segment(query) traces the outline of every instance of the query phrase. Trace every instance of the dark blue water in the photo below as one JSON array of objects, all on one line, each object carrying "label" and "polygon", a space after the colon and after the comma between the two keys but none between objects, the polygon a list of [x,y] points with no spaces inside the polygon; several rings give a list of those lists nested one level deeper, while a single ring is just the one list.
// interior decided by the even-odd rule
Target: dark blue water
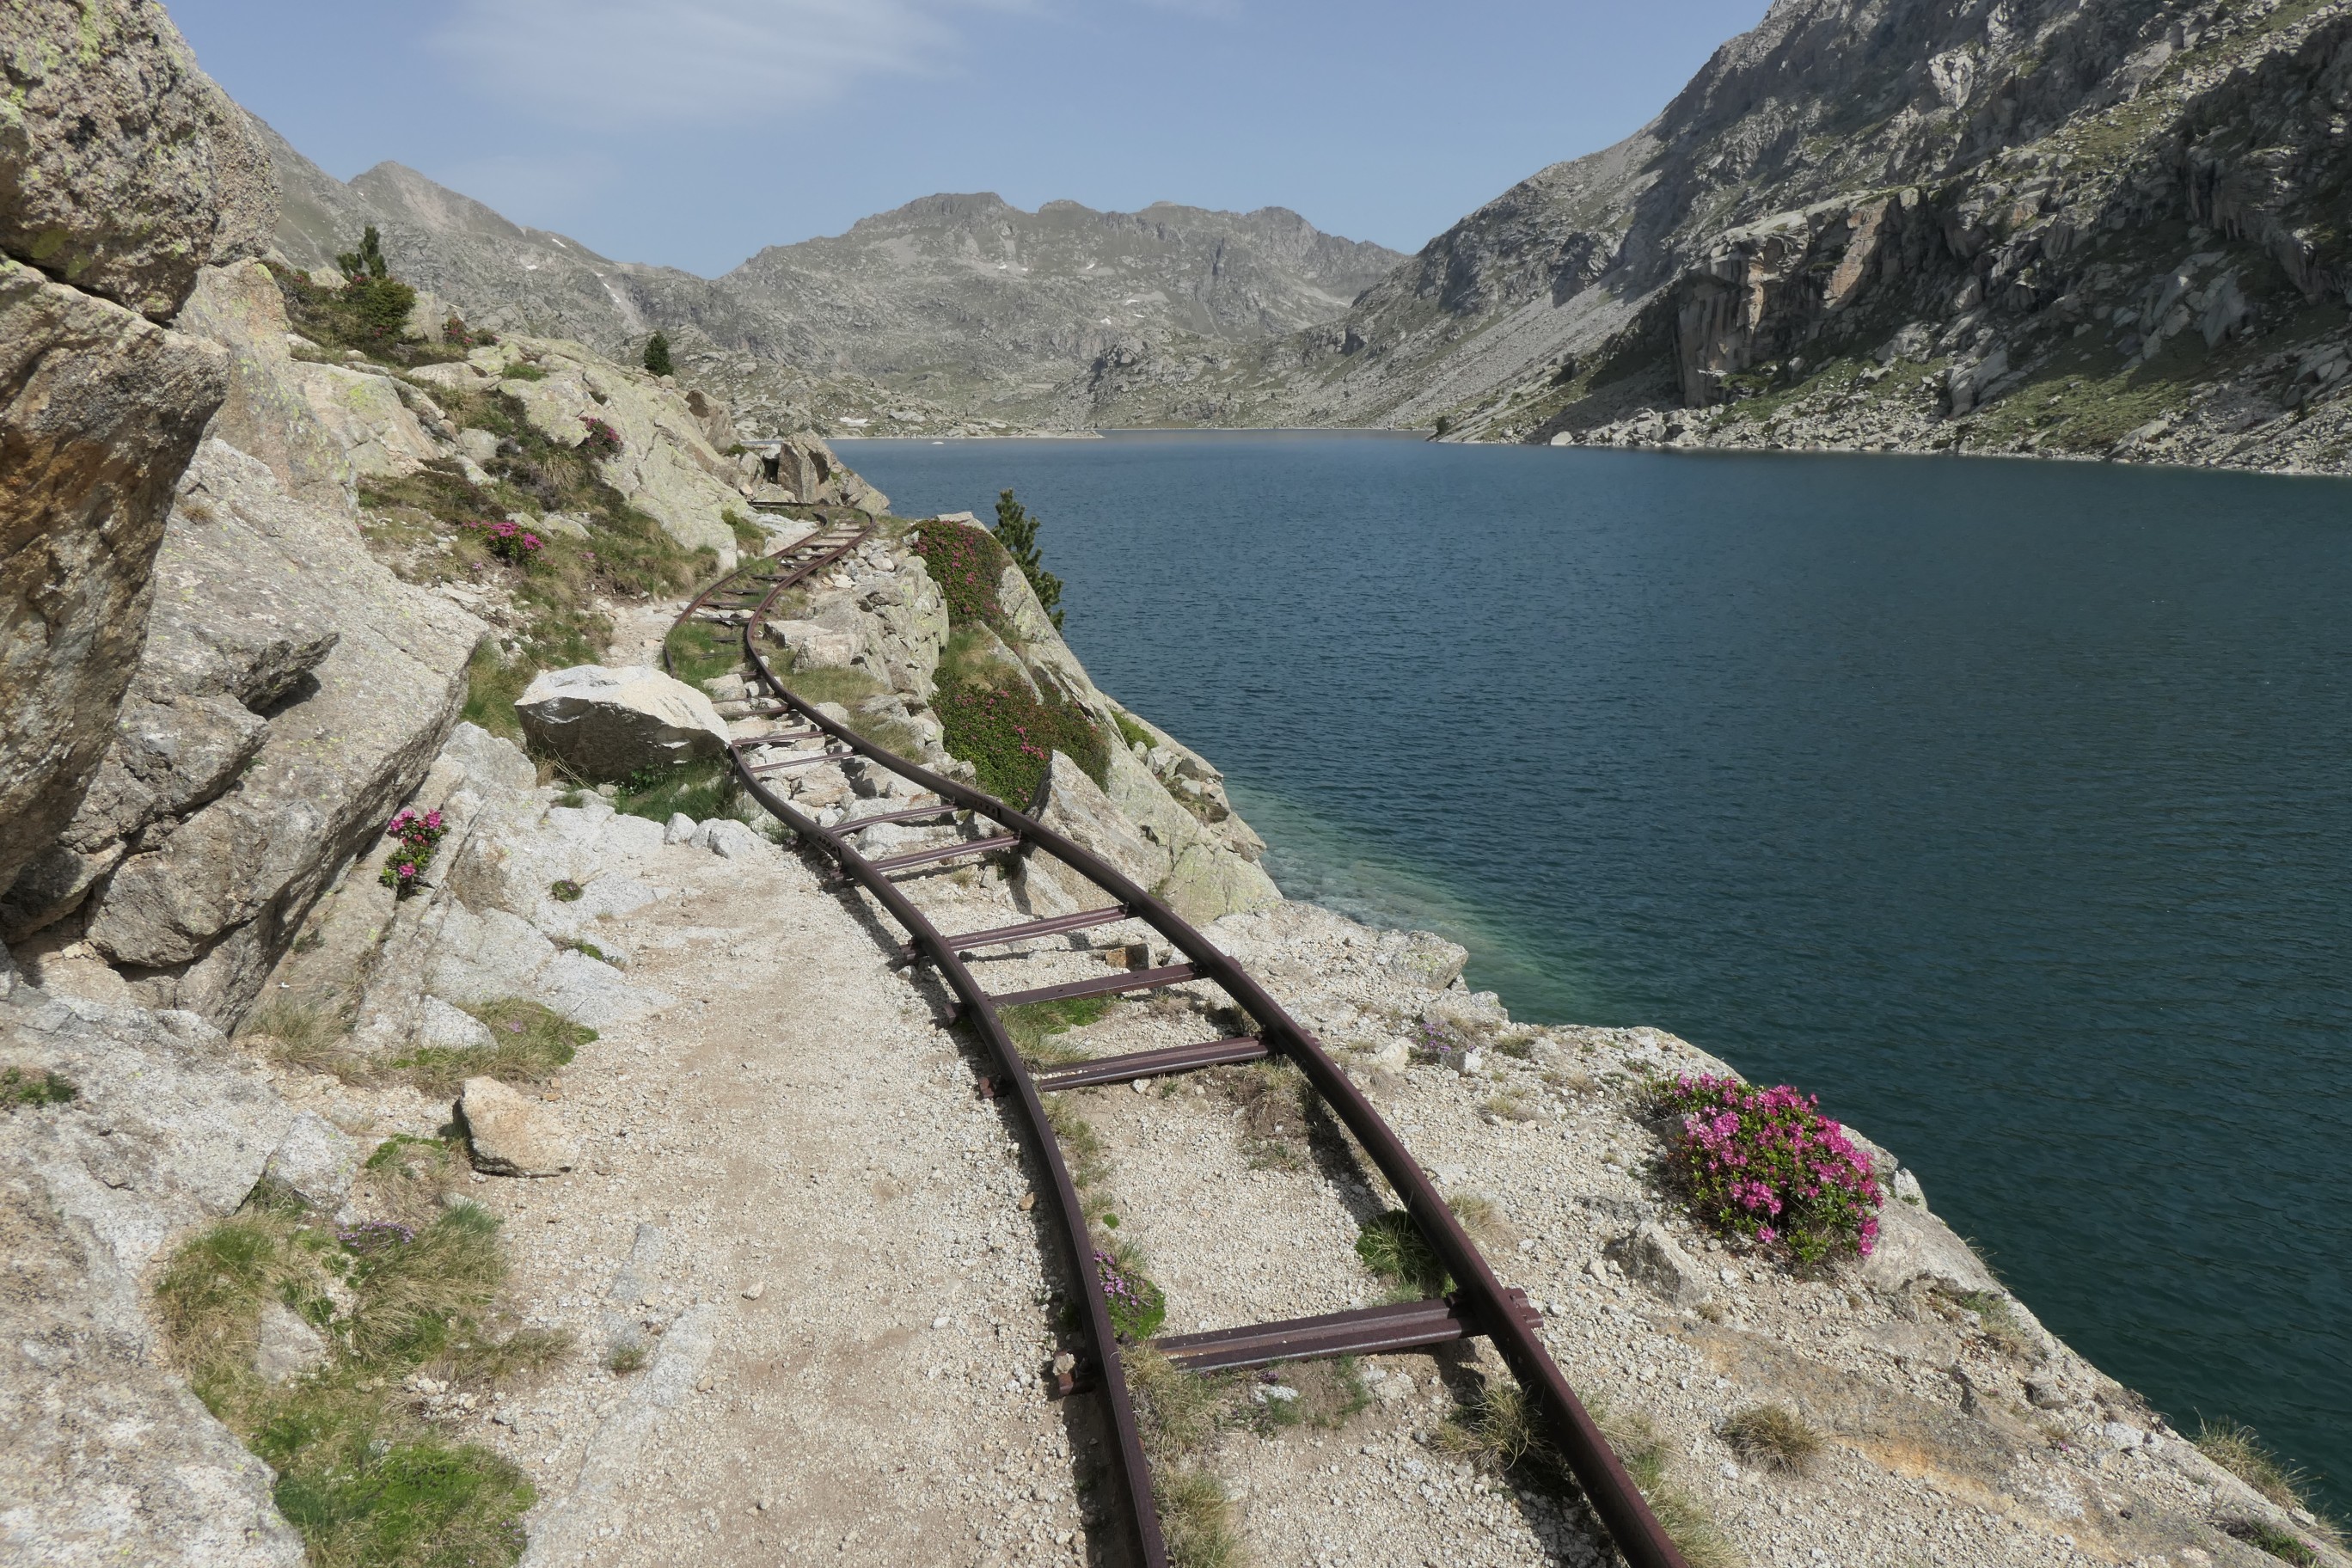
[{"label": "dark blue water", "polygon": [[1528,1019],[1664,1026],[1759,1076],[1801,1084],[1919,1170],[1930,1199],[2053,1329],[2194,1431],[2198,1415],[2240,1417],[2352,1500],[2347,1121],[2352,1121],[2352,484],[2065,465],[1896,458],[1682,456],[1436,446],[1386,438],[1152,437],[1096,442],[856,443],[844,453],[909,513],[991,507],[1007,484],[1043,518],[1046,564],[1066,580],[1067,637],[1102,685],[1219,763],[1286,890],[1385,921],[1435,926],[1472,947],[1472,977]]}]

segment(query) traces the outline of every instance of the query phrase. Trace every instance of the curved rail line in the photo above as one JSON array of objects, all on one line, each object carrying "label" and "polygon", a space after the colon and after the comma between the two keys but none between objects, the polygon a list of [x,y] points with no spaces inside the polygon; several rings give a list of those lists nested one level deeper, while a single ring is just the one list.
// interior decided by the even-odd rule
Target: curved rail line
[{"label": "curved rail line", "polygon": [[[730,760],[744,787],[771,814],[826,852],[910,934],[901,958],[929,964],[952,990],[993,1058],[999,1078],[982,1092],[1006,1090],[1047,1173],[1074,1276],[1082,1282],[1089,1381],[1107,1408],[1127,1510],[1128,1543],[1143,1568],[1165,1568],[1168,1562],[1143,1448],[1077,1193],[1044,1110],[1043,1093],[1280,1056],[1293,1062],[1400,1195],[1414,1226],[1459,1287],[1449,1298],[1156,1340],[1153,1347],[1192,1371],[1429,1346],[1481,1334],[1489,1338],[1540,1413],[1548,1434],[1630,1568],[1687,1568],[1684,1559],[1541,1342],[1523,1293],[1504,1287],[1404,1144],[1318,1042],[1243,969],[1141,886],[1033,816],[872,744],[791,692],[762,653],[755,631],[774,599],[859,548],[877,530],[868,524],[827,524],[799,543],[741,565],[698,594],[672,628],[695,619],[740,626],[744,657],[769,696],[759,710],[769,718],[798,717],[806,727],[733,742]],[[1028,1003],[1153,989],[1201,980],[1215,983],[1258,1027],[1256,1035],[1139,1053],[1033,1074],[1007,1033],[999,1009]],[[893,872],[1001,850],[1047,854],[1100,889],[1110,901],[1099,908],[987,931],[943,936],[890,879]],[[1186,959],[1181,963],[1002,994],[984,991],[962,961],[972,951],[1126,921],[1144,922]],[[938,802],[825,826],[789,804],[767,782],[797,766],[861,757],[931,794]],[[884,822],[950,824],[961,812],[998,825],[1000,832],[877,859],[860,853],[852,836]]]}]

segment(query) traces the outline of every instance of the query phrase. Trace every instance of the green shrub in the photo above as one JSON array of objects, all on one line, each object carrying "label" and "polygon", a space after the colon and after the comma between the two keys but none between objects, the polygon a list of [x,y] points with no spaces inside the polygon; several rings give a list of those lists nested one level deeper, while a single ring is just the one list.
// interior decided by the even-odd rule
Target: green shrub
[{"label": "green shrub", "polygon": [[1036,541],[1040,521],[1019,503],[1011,489],[1000,492],[992,533],[1027,581],[1053,626],[1059,631],[1063,624],[1063,615],[1058,606],[1063,586],[1060,579],[1045,570]]},{"label": "green shrub", "polygon": [[948,752],[974,764],[981,788],[1015,806],[1029,802],[1048,769],[1052,752],[1062,751],[1099,784],[1108,771],[1104,738],[1082,710],[1057,698],[1042,698],[1018,679],[990,678],[1004,674],[982,660],[941,664],[931,706],[940,722]]},{"label": "green shrub", "polygon": [[643,353],[643,365],[647,372],[656,376],[667,376],[675,374],[670,347],[664,334],[656,331],[648,341]]}]

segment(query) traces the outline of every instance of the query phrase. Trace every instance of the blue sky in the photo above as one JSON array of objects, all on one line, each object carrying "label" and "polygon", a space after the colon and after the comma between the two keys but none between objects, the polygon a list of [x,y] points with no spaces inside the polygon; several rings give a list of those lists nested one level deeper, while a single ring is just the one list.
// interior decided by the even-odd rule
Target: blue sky
[{"label": "blue sky", "polygon": [[1654,115],[1720,42],[1758,21],[1767,0],[1458,0],[1451,5],[1378,0],[417,0],[404,6],[320,5],[315,0],[176,0],[168,6],[211,74],[308,155],[343,179],[386,158],[411,165],[526,224],[566,232],[610,256],[717,274],[764,246],[842,231],[859,217],[934,192],[993,190],[1024,208],[1058,197],[1125,211],[1161,199],[1214,207],[1290,206],[1326,230],[1410,250],[1543,164],[1608,145]]}]

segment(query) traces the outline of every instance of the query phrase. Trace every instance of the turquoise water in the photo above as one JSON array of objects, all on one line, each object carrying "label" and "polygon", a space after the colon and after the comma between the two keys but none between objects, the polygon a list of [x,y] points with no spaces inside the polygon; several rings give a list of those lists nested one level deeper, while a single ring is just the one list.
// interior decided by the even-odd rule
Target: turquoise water
[{"label": "turquoise water", "polygon": [[2341,1173],[2352,1101],[2352,484],[1972,459],[1641,454],[1441,446],[1370,437],[1147,436],[1097,442],[855,443],[844,454],[909,513],[992,507],[1007,484],[1043,519],[1046,563],[1066,580],[1067,638],[1102,685],[1218,762],[1286,890],[1381,921],[1435,927],[1471,946],[1472,977],[1528,1019],[1665,1026],[1759,1076],[1797,1082],[1916,1168],[1932,1201],[2053,1329],[2193,1431],[2200,1415],[2243,1418],[2352,1501],[2352,1354],[2346,1308],[2352,1194]]}]

